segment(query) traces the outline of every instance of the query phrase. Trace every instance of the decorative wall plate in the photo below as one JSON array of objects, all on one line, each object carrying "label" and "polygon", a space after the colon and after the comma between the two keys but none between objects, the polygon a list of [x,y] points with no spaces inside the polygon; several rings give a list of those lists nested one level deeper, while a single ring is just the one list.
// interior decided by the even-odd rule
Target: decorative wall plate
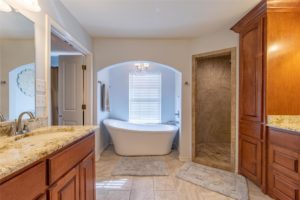
[{"label": "decorative wall plate", "polygon": [[27,96],[32,97],[35,95],[35,71],[32,69],[25,69],[23,70],[17,74],[17,83],[18,87],[23,94]]}]

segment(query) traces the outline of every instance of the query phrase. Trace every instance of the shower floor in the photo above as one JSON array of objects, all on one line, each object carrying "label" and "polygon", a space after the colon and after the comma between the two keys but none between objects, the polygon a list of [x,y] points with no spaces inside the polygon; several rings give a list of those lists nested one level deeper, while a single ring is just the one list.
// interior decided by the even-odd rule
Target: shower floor
[{"label": "shower floor", "polygon": [[231,153],[230,148],[231,150],[231,144],[229,143],[201,143],[196,145],[196,157],[194,161],[198,163],[210,166],[231,171],[232,170],[231,159]]}]

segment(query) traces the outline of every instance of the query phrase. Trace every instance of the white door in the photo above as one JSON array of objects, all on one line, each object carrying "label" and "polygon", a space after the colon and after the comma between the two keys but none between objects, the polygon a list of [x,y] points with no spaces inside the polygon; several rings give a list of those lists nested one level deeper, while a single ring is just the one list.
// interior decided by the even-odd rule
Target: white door
[{"label": "white door", "polygon": [[83,98],[83,72],[82,68],[83,60],[83,56],[59,56],[59,77],[58,90],[59,98],[58,96],[59,112],[59,125],[83,125],[83,114],[82,105],[84,101]]}]

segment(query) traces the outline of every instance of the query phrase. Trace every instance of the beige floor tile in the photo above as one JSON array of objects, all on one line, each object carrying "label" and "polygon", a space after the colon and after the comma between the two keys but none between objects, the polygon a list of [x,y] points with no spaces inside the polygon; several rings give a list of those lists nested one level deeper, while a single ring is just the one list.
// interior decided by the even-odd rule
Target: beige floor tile
[{"label": "beige floor tile", "polygon": [[186,199],[183,193],[181,193],[177,191],[155,191],[155,200],[181,200]]},{"label": "beige floor tile", "polygon": [[154,191],[152,190],[145,190],[147,191],[141,190],[131,190],[130,200],[155,200],[154,193]]},{"label": "beige floor tile", "polygon": [[150,191],[154,189],[154,182],[153,177],[134,177],[133,180],[132,189],[135,190],[143,190],[145,191],[150,190]]},{"label": "beige floor tile", "polygon": [[[111,176],[111,172],[118,161],[121,157],[114,153],[112,146],[111,146],[101,155],[100,159],[96,164],[96,190],[97,200],[169,200],[167,199],[176,200],[232,200],[230,198],[220,194],[206,189],[197,185],[176,178],[176,171],[185,163],[178,160],[178,153],[174,151],[168,155],[161,157],[166,161],[169,171],[169,176],[142,177],[130,176],[123,177],[115,176]],[[250,200],[272,200],[268,196],[264,195],[256,185],[249,181],[248,182]]]},{"label": "beige floor tile", "polygon": [[115,190],[111,191],[108,191],[107,194],[108,195],[106,195],[104,200],[129,200],[130,196],[130,190],[126,191],[124,190],[120,191]]},{"label": "beige floor tile", "polygon": [[171,176],[162,176],[158,177],[154,177],[154,190],[161,190],[165,191],[170,190],[175,190],[176,188],[175,183],[176,183],[173,177]]},{"label": "beige floor tile", "polygon": [[97,189],[96,190],[96,200],[102,200],[106,199],[106,198],[108,191],[107,190]]},{"label": "beige floor tile", "polygon": [[131,190],[132,186],[132,178],[130,177],[112,177],[108,182],[105,187],[107,188],[105,189],[112,190]]}]

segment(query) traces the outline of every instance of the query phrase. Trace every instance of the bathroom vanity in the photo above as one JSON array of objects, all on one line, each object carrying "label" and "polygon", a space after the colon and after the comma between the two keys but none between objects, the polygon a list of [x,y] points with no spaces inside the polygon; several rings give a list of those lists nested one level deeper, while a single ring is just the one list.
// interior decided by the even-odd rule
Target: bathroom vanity
[{"label": "bathroom vanity", "polygon": [[[300,120],[296,121],[294,119],[289,123],[280,123],[290,116],[299,117],[300,112],[299,99],[300,95],[299,90],[299,80],[300,73],[299,69],[300,57],[298,56],[300,40],[299,38],[300,28],[299,24],[300,10],[300,6],[299,1],[288,0],[284,1],[268,0],[262,0],[256,7],[247,14],[231,29],[240,35],[239,107],[239,173],[251,180],[260,187],[266,193],[276,199],[284,200],[288,199],[293,200],[299,199],[300,195],[299,191],[300,185],[299,172],[300,138],[299,129],[290,129],[289,125],[296,126],[300,126]],[[279,120],[275,123],[270,120],[272,116],[281,116]],[[289,124],[286,128],[278,124]]]},{"label": "bathroom vanity", "polygon": [[95,191],[94,187],[95,181],[95,137],[94,133],[95,127],[73,126],[75,127],[49,127],[38,129],[30,133],[18,136],[2,138],[0,140],[0,199],[11,200],[67,200],[73,199],[76,200],[91,200],[95,199]]}]

